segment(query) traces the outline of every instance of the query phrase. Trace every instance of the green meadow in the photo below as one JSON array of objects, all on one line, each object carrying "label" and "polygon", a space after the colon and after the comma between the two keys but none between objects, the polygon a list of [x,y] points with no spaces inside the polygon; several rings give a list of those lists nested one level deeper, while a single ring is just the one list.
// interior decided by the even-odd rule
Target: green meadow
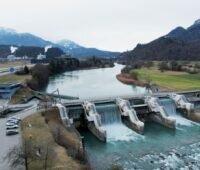
[{"label": "green meadow", "polygon": [[160,86],[165,89],[174,90],[191,90],[200,89],[200,74],[191,74],[184,72],[180,72],[168,71],[162,72],[154,68],[153,69],[142,68],[137,70],[138,74],[139,72],[139,78],[143,80],[150,80],[152,84],[153,83],[157,84]]}]

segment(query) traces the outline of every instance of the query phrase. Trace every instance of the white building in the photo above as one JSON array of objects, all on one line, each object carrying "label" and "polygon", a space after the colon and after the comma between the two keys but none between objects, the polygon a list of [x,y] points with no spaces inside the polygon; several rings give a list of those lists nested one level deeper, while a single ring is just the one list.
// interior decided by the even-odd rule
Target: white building
[{"label": "white building", "polygon": [[37,60],[41,60],[46,59],[46,55],[44,55],[40,53],[41,54],[37,55]]},{"label": "white building", "polygon": [[7,58],[8,61],[15,61],[16,60],[16,56],[14,55],[8,55]]}]

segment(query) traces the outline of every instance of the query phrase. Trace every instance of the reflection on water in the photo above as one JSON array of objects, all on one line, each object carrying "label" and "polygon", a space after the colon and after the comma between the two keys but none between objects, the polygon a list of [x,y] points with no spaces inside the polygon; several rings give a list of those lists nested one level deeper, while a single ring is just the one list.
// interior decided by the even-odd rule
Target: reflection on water
[{"label": "reflection on water", "polygon": [[115,64],[115,67],[111,68],[106,68],[87,70],[83,70],[77,71],[67,72],[59,76],[58,76],[51,78],[48,86],[46,90],[46,91],[50,93],[56,89],[58,88],[59,89],[61,94],[75,96],[79,97],[83,99],[90,98],[106,97],[119,96],[127,95],[140,94],[147,93],[146,89],[141,87],[124,85],[116,79],[116,75],[120,73],[122,68],[124,67],[123,65]]}]

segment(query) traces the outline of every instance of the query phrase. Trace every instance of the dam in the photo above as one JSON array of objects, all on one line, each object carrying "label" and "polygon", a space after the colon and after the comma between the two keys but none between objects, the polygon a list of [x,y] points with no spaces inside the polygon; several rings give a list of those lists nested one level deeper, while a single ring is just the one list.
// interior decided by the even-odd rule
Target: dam
[{"label": "dam", "polygon": [[[68,126],[74,126],[83,140],[86,151],[92,167],[97,170],[108,169],[113,163],[122,166],[125,170],[136,169],[145,169],[145,170],[162,168],[165,169],[179,169],[185,166],[185,168],[191,167],[198,169],[200,164],[199,159],[198,149],[200,138],[199,134],[200,128],[199,123],[195,123],[198,115],[200,91],[176,92],[156,93],[152,94],[145,90],[144,88],[124,85],[116,80],[115,75],[120,72],[122,66],[116,65],[116,68],[109,68],[94,70],[88,70],[69,72],[52,79],[46,92],[50,93],[58,87],[61,94],[79,97],[79,99],[71,100],[63,100],[64,112],[63,121]],[[96,119],[96,126],[94,122]]]},{"label": "dam", "polygon": [[[200,121],[200,117],[199,113],[196,113],[195,105],[198,101],[200,91],[190,91],[192,92],[172,93],[156,93],[147,95],[133,96],[125,96],[122,98],[104,98],[87,101],[85,100],[71,100],[62,104],[66,109],[66,114],[69,120],[68,122],[72,122],[73,125],[78,128],[83,125],[98,139],[103,142],[107,142],[107,138],[109,139],[111,135],[113,135],[116,130],[114,129],[121,129],[126,128],[140,135],[144,135],[145,122],[154,122],[171,129],[176,129],[176,125],[183,123],[187,119],[191,121],[196,117],[196,122]],[[195,102],[191,99],[196,99]]]},{"label": "dam", "polygon": [[[176,162],[180,158],[176,155],[181,155],[183,151],[187,152],[187,147],[194,147],[191,143],[195,143],[200,140],[199,134],[200,128],[199,120],[193,120],[193,114],[196,114],[200,107],[200,100],[199,95],[200,91],[190,91],[192,92],[166,93],[162,93],[134,96],[125,96],[122,98],[103,98],[91,100],[73,100],[63,103],[66,112],[65,123],[68,118],[68,123],[78,129],[79,136],[84,136],[84,144],[88,153],[93,166],[98,165],[99,169],[104,169],[110,166],[109,162],[120,164],[127,169],[131,169],[143,167],[145,169],[160,167],[162,160],[168,162],[166,167],[181,167],[182,162]],[[176,148],[175,155],[167,155],[169,148]],[[105,163],[105,153],[109,161]],[[175,162],[171,163],[169,159],[173,159]],[[188,146],[179,148],[181,145]],[[158,162],[152,164],[156,159]],[[189,133],[190,140],[188,140],[188,135]],[[189,159],[184,158],[186,162]],[[197,116],[200,116],[199,111]],[[153,147],[153,153],[151,150]]]}]

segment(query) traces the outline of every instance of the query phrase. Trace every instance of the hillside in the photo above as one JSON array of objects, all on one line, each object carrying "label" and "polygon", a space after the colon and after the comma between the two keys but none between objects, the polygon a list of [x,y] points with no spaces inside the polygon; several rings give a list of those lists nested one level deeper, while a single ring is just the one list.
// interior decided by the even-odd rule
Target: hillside
[{"label": "hillside", "polygon": [[122,61],[128,63],[134,62],[136,60],[200,60],[200,20],[197,20],[194,24],[186,29],[182,27],[178,27],[166,35],[161,37],[146,44],[139,44],[131,51],[125,52],[120,55],[120,61]]}]

